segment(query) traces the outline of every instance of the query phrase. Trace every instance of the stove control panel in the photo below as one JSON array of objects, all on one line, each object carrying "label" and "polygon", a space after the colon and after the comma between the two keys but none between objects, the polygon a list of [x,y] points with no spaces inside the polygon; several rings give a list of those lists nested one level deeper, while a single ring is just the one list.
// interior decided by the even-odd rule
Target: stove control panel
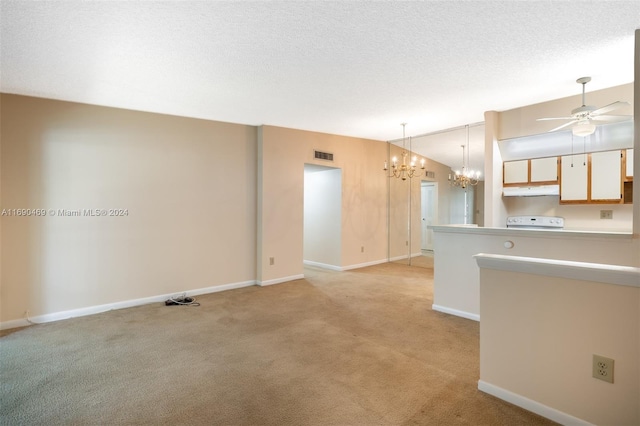
[{"label": "stove control panel", "polygon": [[560,217],[544,216],[512,216],[507,218],[506,227],[515,227],[535,229],[536,228],[545,229],[562,229],[564,226],[564,218]]}]

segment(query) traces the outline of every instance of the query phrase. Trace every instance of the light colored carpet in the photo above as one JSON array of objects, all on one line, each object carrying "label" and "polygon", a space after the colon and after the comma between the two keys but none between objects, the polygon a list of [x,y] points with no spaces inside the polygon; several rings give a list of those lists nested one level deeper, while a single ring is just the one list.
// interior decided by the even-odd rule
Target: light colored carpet
[{"label": "light colored carpet", "polygon": [[476,322],[432,311],[432,270],[389,263],[346,272],[335,272],[312,268],[305,269],[305,279],[263,288],[253,287],[200,296],[201,307],[169,306],[160,303],[25,328],[0,338],[0,423],[4,425],[111,424],[268,425],[415,425],[419,424],[504,425],[544,425],[553,423],[478,391],[479,363],[479,326]]}]

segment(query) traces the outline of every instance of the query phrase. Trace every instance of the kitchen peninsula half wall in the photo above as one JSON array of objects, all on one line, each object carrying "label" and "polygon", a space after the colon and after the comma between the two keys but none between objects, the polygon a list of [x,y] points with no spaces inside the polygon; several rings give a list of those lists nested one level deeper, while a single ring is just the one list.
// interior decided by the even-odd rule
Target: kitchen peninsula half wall
[{"label": "kitchen peninsula half wall", "polygon": [[640,239],[636,238],[629,232],[614,232],[492,228],[464,225],[433,226],[434,236],[434,301],[432,309],[474,320],[480,320],[479,270],[473,256],[482,253],[598,263],[603,264],[640,267]]},{"label": "kitchen peninsula half wall", "polygon": [[[480,269],[480,295],[482,320],[480,326],[480,377],[478,389],[565,425],[640,425],[640,313],[637,308],[640,297],[640,268],[580,262],[485,254],[480,254],[474,257]],[[592,366],[596,354],[615,359],[615,367],[604,376],[594,376]],[[602,377],[611,378],[611,383],[602,383]]]}]

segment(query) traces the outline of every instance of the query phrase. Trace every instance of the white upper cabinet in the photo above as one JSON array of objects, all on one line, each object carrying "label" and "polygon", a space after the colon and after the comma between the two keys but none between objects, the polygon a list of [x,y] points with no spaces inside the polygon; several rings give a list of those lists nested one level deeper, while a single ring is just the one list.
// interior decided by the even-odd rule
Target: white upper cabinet
[{"label": "white upper cabinet", "polygon": [[517,184],[522,183],[526,184],[529,180],[529,160],[521,160],[517,161],[511,161],[503,163],[503,180],[504,184]]},{"label": "white upper cabinet", "polygon": [[622,196],[621,181],[621,151],[618,150],[614,151],[599,152],[591,154],[591,200],[597,201],[600,200],[621,200]]},{"label": "white upper cabinet", "polygon": [[558,157],[550,157],[548,158],[541,158],[526,160],[509,161],[503,163],[503,186],[514,186],[529,185],[534,186],[539,185],[558,184]]},{"label": "white upper cabinet", "polygon": [[622,150],[599,152],[588,154],[578,154],[561,157],[560,196],[560,203],[573,203],[616,204],[624,202],[623,195],[622,156]]},{"label": "white upper cabinet", "polygon": [[634,164],[633,159],[634,153],[634,149],[627,149],[626,152],[626,160],[625,167],[626,173],[625,173],[627,178],[632,178],[633,176],[633,170]]},{"label": "white upper cabinet", "polygon": [[530,170],[530,180],[532,183],[545,182],[558,182],[558,162],[557,157],[551,157],[547,158],[531,159]]},{"label": "white upper cabinet", "polygon": [[560,198],[561,202],[570,201],[582,201],[586,202],[588,198],[587,184],[588,180],[588,154],[575,154],[577,155],[561,156]]}]

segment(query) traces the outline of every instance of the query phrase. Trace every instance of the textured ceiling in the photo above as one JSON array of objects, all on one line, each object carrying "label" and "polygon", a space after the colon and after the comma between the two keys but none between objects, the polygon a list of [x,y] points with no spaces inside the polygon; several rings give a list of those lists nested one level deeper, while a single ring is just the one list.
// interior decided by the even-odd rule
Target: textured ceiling
[{"label": "textured ceiling", "polygon": [[[0,71],[2,92],[20,94],[253,125],[265,124],[382,140],[396,139],[402,136],[401,122],[407,122],[407,137],[483,121],[483,111],[509,109],[580,93],[576,78],[591,75],[590,91],[633,82],[633,31],[640,26],[640,1],[557,1],[297,2],[193,2],[189,1],[145,2],[43,2],[1,0]],[[458,163],[461,156],[459,141],[453,141],[453,149],[437,148],[424,154],[451,166]]]}]

